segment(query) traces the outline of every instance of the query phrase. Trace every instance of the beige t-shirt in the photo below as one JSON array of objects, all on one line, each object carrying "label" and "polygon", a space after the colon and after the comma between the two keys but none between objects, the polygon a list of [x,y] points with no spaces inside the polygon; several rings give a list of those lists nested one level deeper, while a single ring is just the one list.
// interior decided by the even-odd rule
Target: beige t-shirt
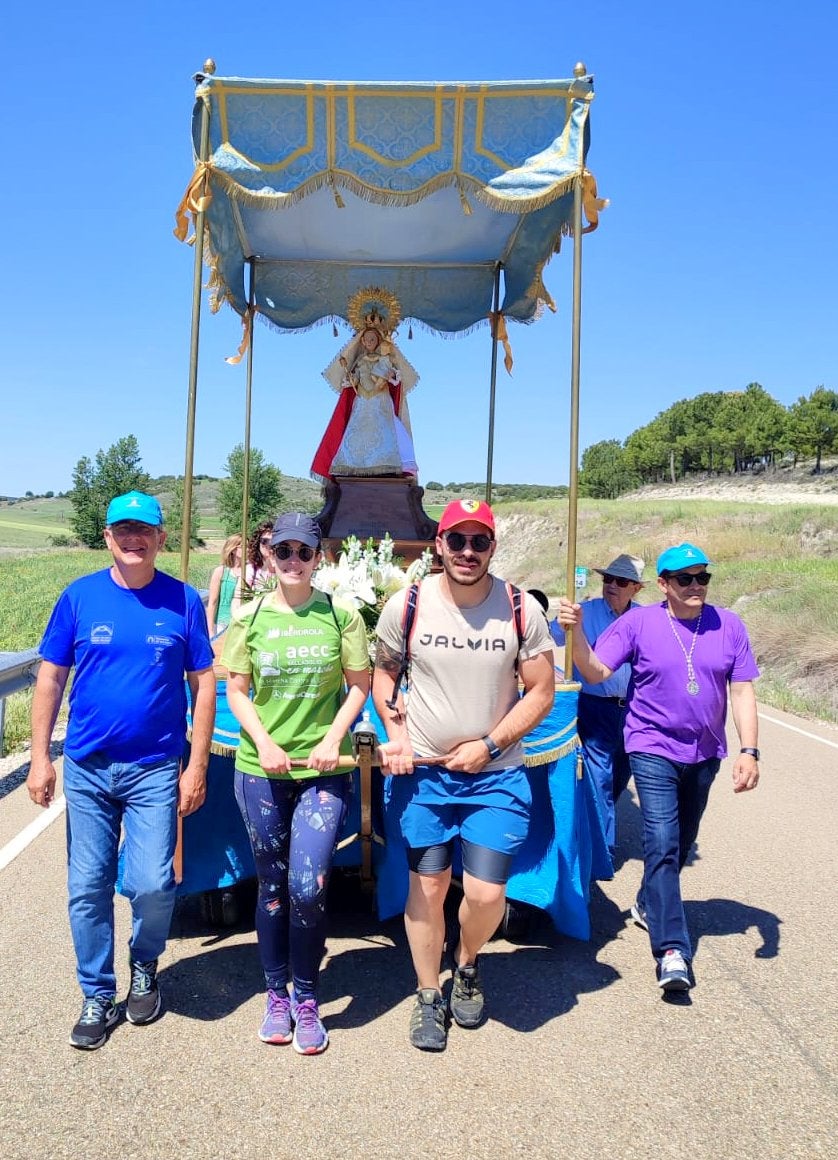
[{"label": "beige t-shirt", "polygon": [[[406,705],[407,729],[417,758],[441,756],[460,743],[488,735],[518,700],[518,684],[515,669],[518,639],[506,583],[495,577],[488,597],[477,606],[462,609],[442,596],[438,574],[422,581],[410,647],[410,682]],[[553,648],[546,620],[536,600],[524,592],[524,639],[519,655],[523,661]],[[399,592],[387,601],[376,628],[379,639],[393,652],[401,654],[402,626],[406,592]],[[486,766],[493,771],[523,763],[523,748],[519,741]]]}]

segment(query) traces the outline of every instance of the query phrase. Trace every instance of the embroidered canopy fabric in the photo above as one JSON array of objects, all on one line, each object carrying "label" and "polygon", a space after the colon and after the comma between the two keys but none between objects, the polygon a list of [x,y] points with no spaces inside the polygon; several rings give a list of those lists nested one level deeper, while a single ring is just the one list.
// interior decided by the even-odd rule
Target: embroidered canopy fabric
[{"label": "embroidered canopy fabric", "polygon": [[[582,177],[588,230],[596,227],[599,207],[594,180],[585,168],[592,79],[482,83],[365,83],[263,80],[200,76],[192,130],[197,169],[178,212],[177,236],[186,237],[188,212],[203,208],[216,306],[225,300],[242,316],[247,308],[246,264],[254,258],[255,310],[281,331],[307,328],[324,319],[347,318],[348,299],[363,287],[380,286],[396,296],[402,315],[441,333],[463,331],[486,319],[491,310],[496,265],[503,269],[502,315],[524,323],[534,320],[543,304],[553,304],[542,282],[542,269],[570,228],[574,179]],[[202,109],[209,114],[209,147],[205,163],[200,156]]]}]

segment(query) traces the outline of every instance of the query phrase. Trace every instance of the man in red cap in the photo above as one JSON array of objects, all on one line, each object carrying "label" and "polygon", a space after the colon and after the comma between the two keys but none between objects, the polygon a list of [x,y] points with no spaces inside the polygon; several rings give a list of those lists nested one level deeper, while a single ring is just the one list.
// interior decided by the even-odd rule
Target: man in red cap
[{"label": "man in red cap", "polygon": [[[398,812],[411,873],[405,916],[406,931],[418,980],[417,1000],[410,1019],[410,1043],[422,1050],[441,1051],[446,1045],[448,1013],[438,985],[445,934],[444,904],[449,886],[455,838],[460,837],[463,866],[459,942],[453,950],[454,969],[449,1007],[454,1021],[464,1027],[478,1027],[485,1019],[485,1003],[477,962],[478,953],[497,928],[504,912],[506,885],[514,855],[526,837],[531,799],[520,739],[550,712],[554,697],[553,642],[536,599],[523,592],[521,615],[516,615],[509,587],[488,571],[496,548],[494,513],[484,501],[460,500],[447,505],[439,522],[436,546],[444,570],[423,580],[410,634],[406,633],[406,594],[398,593],[389,600],[379,619],[373,697],[389,739],[381,748],[384,773],[392,775],[390,804]],[[405,636],[409,635],[410,676],[408,698],[400,687]]]}]

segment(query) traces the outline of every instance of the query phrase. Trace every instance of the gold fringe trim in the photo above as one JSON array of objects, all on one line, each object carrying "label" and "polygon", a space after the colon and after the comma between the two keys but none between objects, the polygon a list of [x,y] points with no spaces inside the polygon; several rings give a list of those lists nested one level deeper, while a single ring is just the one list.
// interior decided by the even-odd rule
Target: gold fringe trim
[{"label": "gold fringe trim", "polygon": [[580,748],[581,742],[576,734],[572,739],[559,746],[546,751],[530,754],[525,754],[524,765],[529,768],[540,766],[555,761],[561,760]]}]

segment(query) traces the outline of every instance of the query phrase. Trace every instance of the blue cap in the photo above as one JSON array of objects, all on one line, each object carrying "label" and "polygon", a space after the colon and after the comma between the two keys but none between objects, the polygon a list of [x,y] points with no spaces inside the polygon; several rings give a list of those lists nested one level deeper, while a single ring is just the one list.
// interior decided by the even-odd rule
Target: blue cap
[{"label": "blue cap", "polygon": [[708,565],[710,561],[704,551],[691,543],[685,542],[675,546],[668,548],[657,559],[657,574],[660,575],[677,571],[699,565]]},{"label": "blue cap", "polygon": [[121,521],[131,520],[157,527],[163,525],[163,516],[161,508],[156,498],[135,490],[112,499],[107,509],[106,518],[106,525],[111,526]]},{"label": "blue cap", "polygon": [[271,548],[286,541],[297,541],[313,549],[320,549],[322,535],[319,523],[312,517],[304,513],[286,513],[278,517],[274,524],[271,540]]}]

